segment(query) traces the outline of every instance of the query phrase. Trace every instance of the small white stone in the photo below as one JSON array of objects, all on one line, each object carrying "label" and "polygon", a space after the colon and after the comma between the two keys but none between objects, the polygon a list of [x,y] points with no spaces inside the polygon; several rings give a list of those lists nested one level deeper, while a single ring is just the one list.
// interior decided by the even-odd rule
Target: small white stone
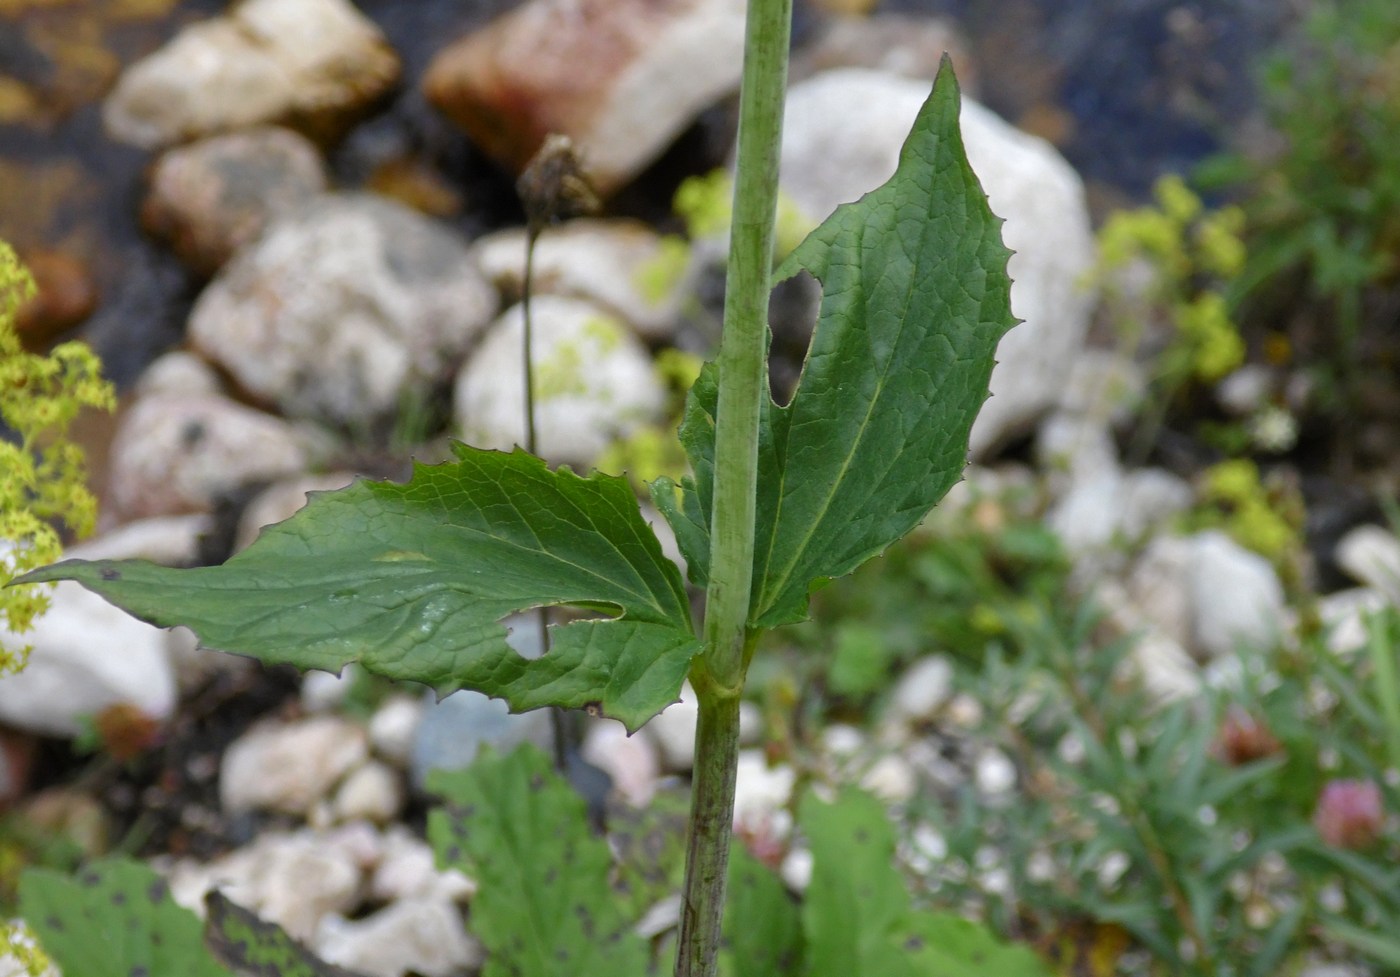
[{"label": "small white stone", "polygon": [[350,773],[337,790],[332,803],[333,814],[338,821],[366,820],[378,824],[386,824],[396,819],[402,811],[405,800],[404,786],[399,774],[381,762],[370,761]]},{"label": "small white stone", "polygon": [[476,894],[477,887],[475,882],[456,869],[439,870],[436,866],[436,856],[433,848],[400,824],[388,828],[384,836],[384,848],[382,856],[372,873],[369,885],[369,896],[376,901],[393,902],[410,898],[444,898],[454,902],[467,902]]},{"label": "small white stone", "polygon": [[779,873],[784,882],[791,891],[800,894],[805,892],[811,881],[814,865],[814,857],[809,849],[794,847],[787,855],[781,864]]},{"label": "small white stone", "polygon": [[841,723],[832,723],[821,731],[822,750],[828,755],[839,760],[844,760],[853,757],[864,747],[866,740],[865,734],[856,727]]},{"label": "small white stone", "polygon": [[314,943],[317,954],[325,961],[373,977],[400,977],[409,970],[427,977],[444,977],[479,968],[485,957],[483,947],[465,930],[459,909],[449,900],[417,898],[398,902],[354,922],[338,916],[327,916],[318,926]]},{"label": "small white stone", "polygon": [[1317,611],[1325,631],[1327,646],[1334,654],[1349,654],[1365,647],[1370,639],[1366,617],[1381,612],[1388,604],[1385,595],[1370,588],[1353,588],[1324,596],[1318,600]]},{"label": "small white stone", "polygon": [[1188,580],[1194,613],[1194,645],[1197,652],[1209,658],[1231,655],[1243,648],[1259,650],[1271,648],[1281,638],[1284,603],[1283,588],[1273,567],[1264,557],[1245,549],[1221,532],[1210,531],[1197,534],[1192,540],[1193,550]]},{"label": "small white stone", "polygon": [[762,709],[754,703],[745,700],[740,702],[739,715],[740,736],[739,741],[741,747],[759,746],[764,740],[765,724]]},{"label": "small white stone", "polygon": [[347,773],[365,762],[368,756],[367,736],[361,726],[335,716],[318,716],[292,723],[266,721],[253,727],[225,751],[220,783],[221,803],[226,812],[233,813],[253,809],[268,809],[294,814],[306,814]]},{"label": "small white stone", "polygon": [[658,752],[651,739],[643,735],[629,736],[624,726],[612,720],[601,720],[589,729],[581,749],[583,758],[609,774],[618,793],[630,804],[641,808],[649,802],[655,790],[660,771]]},{"label": "small white stone", "polygon": [[898,755],[890,754],[881,758],[865,773],[860,782],[862,787],[887,803],[901,803],[907,801],[915,795],[918,785],[917,775],[910,764]]},{"label": "small white stone", "polygon": [[1337,544],[1336,557],[1338,564],[1356,580],[1386,595],[1393,604],[1400,608],[1400,539],[1390,532],[1378,526],[1362,525],[1347,532]]},{"label": "small white stone", "polygon": [[945,717],[951,725],[964,730],[975,730],[981,727],[984,719],[984,711],[980,702],[973,696],[966,693],[958,693],[949,702],[945,710]]},{"label": "small white stone", "polygon": [[176,351],[159,356],[142,373],[134,389],[138,397],[160,393],[183,395],[223,395],[225,391],[215,371],[205,360],[188,352]]},{"label": "small white stone", "polygon": [[910,838],[913,848],[926,858],[936,863],[947,857],[948,851],[947,841],[943,834],[934,827],[926,822],[921,822],[914,829]]},{"label": "small white stone", "polygon": [[892,695],[889,710],[891,717],[915,724],[930,721],[952,692],[953,667],[946,657],[939,655],[931,655],[919,659],[907,668],[898,681]]},{"label": "small white stone", "polygon": [[346,913],[359,904],[363,876],[353,851],[316,832],[305,830],[292,833],[269,833],[209,864],[181,861],[170,869],[171,894],[179,904],[202,914],[204,894],[217,886],[230,900],[283,927],[294,938],[305,942],[311,937],[321,919],[329,913]]},{"label": "small white stone", "polygon": [[234,549],[240,551],[252,543],[265,528],[288,519],[308,503],[308,493],[340,489],[350,484],[354,476],[347,472],[322,475],[307,475],[277,482],[260,492],[246,506],[239,520]]},{"label": "small white stone", "polygon": [[370,719],[368,730],[370,741],[375,753],[403,768],[408,766],[418,725],[422,718],[423,706],[419,699],[402,695],[394,695],[382,703]]},{"label": "small white stone", "polygon": [[26,670],[0,677],[0,722],[48,736],[73,737],[81,732],[89,718],[116,704],[130,704],[157,722],[170,715],[176,704],[176,681],[167,650],[167,636],[162,631],[132,617],[76,583],[64,581],[52,588],[50,610],[35,621],[32,629],[19,635],[0,627],[0,641],[7,647],[33,647]]},{"label": "small white stone", "polygon": [[[667,397],[646,349],[615,316],[585,301],[544,295],[532,301],[532,333],[539,454],[553,462],[589,466],[613,441],[627,436],[643,424],[659,420]],[[482,447],[509,450],[525,441],[523,414],[524,384],[520,367],[523,336],[523,307],[516,306],[497,319],[457,377],[454,394],[454,413],[466,441]]]},{"label": "small white stone", "polygon": [[324,713],[334,710],[343,703],[355,681],[358,670],[356,666],[352,664],[346,666],[340,674],[313,669],[303,674],[300,698],[303,708],[310,713]]},{"label": "small white stone", "polygon": [[679,702],[672,704],[648,722],[645,728],[654,738],[660,750],[664,770],[675,773],[684,773],[692,770],[696,730],[699,712],[695,694],[687,682],[682,688]]},{"label": "small white stone", "polygon": [[754,825],[767,823],[786,806],[790,799],[796,780],[796,771],[790,766],[783,764],[770,767],[761,750],[742,750],[738,755],[734,810],[734,823]]},{"label": "small white stone", "polygon": [[974,771],[974,777],[977,787],[984,795],[991,797],[1007,793],[1015,786],[1017,778],[1016,766],[1003,752],[995,748],[986,748],[977,758]]}]

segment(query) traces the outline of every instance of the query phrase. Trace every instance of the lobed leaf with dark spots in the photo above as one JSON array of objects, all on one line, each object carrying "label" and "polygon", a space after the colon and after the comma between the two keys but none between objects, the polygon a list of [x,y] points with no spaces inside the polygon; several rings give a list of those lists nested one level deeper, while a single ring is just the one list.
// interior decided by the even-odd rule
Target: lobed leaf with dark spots
[{"label": "lobed leaf with dark spots", "polygon": [[566,974],[642,977],[648,972],[648,947],[632,930],[633,922],[608,884],[614,863],[606,841],[590,834],[584,800],[553,772],[548,759],[536,748],[524,746],[505,756],[480,757],[467,770],[433,773],[428,788],[446,802],[429,816],[429,836],[441,868],[458,868],[476,880],[480,887],[471,907],[471,928],[490,954],[481,977],[555,977]]},{"label": "lobed leaf with dark spots", "polygon": [[204,943],[199,917],[172,901],[165,882],[145,864],[125,859],[111,859],[92,864],[73,877],[40,868],[27,871],[20,880],[20,915],[27,920],[47,953],[67,977],[237,977],[212,956]]},{"label": "lobed leaf with dark spots", "polygon": [[205,942],[216,957],[243,977],[363,977],[354,972],[325,962],[288,935],[279,925],[260,919],[252,912],[231,902],[215,889],[206,898]]}]

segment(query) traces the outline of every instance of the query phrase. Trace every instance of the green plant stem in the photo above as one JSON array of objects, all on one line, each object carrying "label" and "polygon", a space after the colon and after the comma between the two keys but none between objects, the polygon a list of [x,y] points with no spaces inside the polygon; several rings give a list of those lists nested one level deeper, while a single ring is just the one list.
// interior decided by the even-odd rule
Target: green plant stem
[{"label": "green plant stem", "polygon": [[758,435],[762,398],[766,397],[766,323],[770,289],[782,122],[792,10],[791,0],[749,0],[738,133],[736,174],[723,329],[719,354],[711,560],[703,634],[704,646],[690,673],[700,707],[683,907],[675,977],[713,977],[716,971],[729,851],[737,757],[739,696],[757,635],[747,626],[752,584]]}]

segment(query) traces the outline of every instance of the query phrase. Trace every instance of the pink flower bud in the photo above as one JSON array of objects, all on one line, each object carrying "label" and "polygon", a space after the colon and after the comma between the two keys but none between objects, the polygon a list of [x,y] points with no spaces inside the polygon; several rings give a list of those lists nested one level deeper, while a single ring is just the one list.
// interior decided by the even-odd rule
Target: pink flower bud
[{"label": "pink flower bud", "polygon": [[1324,842],[1335,847],[1349,849],[1363,849],[1374,843],[1380,835],[1384,818],[1381,794],[1377,784],[1369,780],[1332,780],[1324,786],[1314,815],[1313,822]]}]

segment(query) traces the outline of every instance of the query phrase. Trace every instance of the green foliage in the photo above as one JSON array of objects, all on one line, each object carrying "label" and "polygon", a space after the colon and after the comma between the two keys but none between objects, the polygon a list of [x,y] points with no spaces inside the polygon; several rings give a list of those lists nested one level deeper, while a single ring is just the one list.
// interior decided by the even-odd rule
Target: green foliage
[{"label": "green foliage", "polygon": [[[1167,176],[1158,181],[1154,191],[1156,205],[1112,214],[1099,233],[1100,261],[1093,280],[1100,287],[1109,316],[1128,344],[1136,349],[1153,327],[1166,330],[1170,338],[1154,358],[1155,379],[1163,396],[1170,397],[1192,380],[1208,382],[1218,380],[1243,362],[1245,346],[1230,316],[1226,295],[1228,288],[1245,263],[1245,248],[1239,237],[1244,216],[1236,207],[1206,212],[1200,200],[1178,176]],[[1145,284],[1125,287],[1125,270],[1138,262],[1146,266],[1148,278]]]},{"label": "green foliage", "polygon": [[1033,977],[1047,973],[1039,959],[1029,950],[1001,945],[982,928],[959,918],[914,911],[895,864],[895,834],[880,803],[869,796],[847,788],[829,805],[808,794],[800,806],[799,821],[813,851],[814,869],[801,913],[807,941],[805,977],[847,977],[854,974],[879,974],[883,977],[981,977],[990,973],[1005,977]]},{"label": "green foliage", "polygon": [[821,590],[813,600],[811,621],[792,626],[784,635],[796,647],[826,663],[825,684],[829,693],[856,703],[888,687],[890,677],[899,666],[930,652],[942,652],[969,662],[980,662],[992,647],[1013,658],[1021,653],[1023,632],[1016,622],[1043,613],[1053,615],[1066,627],[1076,606],[1069,585],[1070,564],[1057,536],[1038,519],[1015,514],[1015,500],[984,497],[967,511],[945,514],[937,509],[923,527],[855,573],[845,586]]},{"label": "green foliage", "polygon": [[446,804],[430,816],[429,835],[441,867],[462,869],[478,882],[480,889],[472,904],[472,929],[490,953],[482,977],[551,977],[563,973],[640,977],[648,971],[647,945],[631,931],[631,923],[608,883],[613,860],[606,841],[590,834],[583,800],[553,772],[547,759],[537,750],[523,746],[508,756],[483,758],[464,771],[434,773],[429,786]]},{"label": "green foliage", "polygon": [[1393,302],[1400,279],[1400,8],[1388,0],[1322,0],[1311,5],[1301,25],[1264,64],[1260,79],[1267,120],[1278,136],[1262,154],[1256,144],[1210,165],[1206,177],[1237,189],[1247,218],[1248,257],[1233,296],[1244,318],[1262,331],[1289,336],[1298,362],[1315,367],[1334,410],[1344,410],[1355,395],[1360,373],[1383,366],[1395,339]]},{"label": "green foliage", "polygon": [[757,860],[741,844],[731,852],[728,885],[729,896],[724,925],[726,944],[721,958],[720,973],[727,977],[786,977],[803,973],[803,931],[799,907],[777,875]]},{"label": "green foliage", "polygon": [[141,973],[153,977],[234,977],[233,973],[221,966],[205,947],[200,919],[172,901],[166,883],[144,864],[116,858],[94,864],[73,877],[44,870],[31,870],[21,881],[21,911],[55,964],[69,977],[130,977]]},{"label": "green foliage", "polygon": [[[1389,933],[1400,929],[1400,841],[1393,822],[1385,825],[1372,848],[1363,852],[1332,847],[1313,825],[1324,785],[1340,778],[1379,782],[1388,764],[1384,712],[1368,689],[1376,679],[1366,663],[1341,659],[1317,641],[1281,657],[1243,656],[1230,687],[1205,690],[1192,701],[1155,702],[1121,667],[1131,642],[1104,646],[1094,638],[1097,620],[1087,609],[1073,629],[1059,628],[1048,615],[1028,630],[1018,659],[993,655],[983,669],[961,676],[988,711],[980,736],[1000,745],[1024,773],[1018,797],[987,801],[968,787],[910,816],[934,821],[947,843],[948,855],[919,874],[926,898],[957,907],[980,907],[1003,931],[1034,935],[1043,946],[1062,948],[1079,920],[1102,942],[1098,974],[1157,973],[1194,977],[1264,977],[1293,971],[1308,954],[1330,948],[1322,933],[1333,924]],[[1121,927],[1137,949],[1114,945],[1113,933]],[[1396,810],[1396,790],[1382,787],[1386,810]]]},{"label": "green foliage", "polygon": [[[720,237],[728,234],[732,218],[732,204],[734,192],[734,180],[725,170],[717,169],[706,175],[691,177],[682,182],[673,199],[673,209],[685,224],[688,237],[692,240]],[[780,258],[788,256],[813,229],[814,223],[792,199],[780,193],[778,198],[775,233],[775,253]]]},{"label": "green foliage", "polygon": [[[604,476],[582,478],[565,469],[550,472],[543,462],[519,451],[509,454],[457,446],[457,462],[419,467],[407,484],[361,482],[338,492],[319,494],[293,518],[262,533],[257,542],[220,567],[174,570],[139,561],[66,562],[30,575],[31,580],[75,579],[152,624],[191,626],[208,646],[335,673],[351,661],[388,678],[424,682],[444,692],[470,687],[507,700],[517,711],[541,706],[592,707],[635,728],[675,698],[697,646],[679,570],[664,557],[625,480]],[[618,619],[573,622],[553,629],[550,655],[530,662],[510,649],[499,619],[532,606],[575,605]]]},{"label": "green foliage", "polygon": [[1183,518],[1186,530],[1221,529],[1241,545],[1265,557],[1277,567],[1286,581],[1297,585],[1301,575],[1300,565],[1306,553],[1303,536],[1304,508],[1298,490],[1280,479],[1263,480],[1255,463],[1246,459],[1231,459],[1212,466],[1202,473],[1198,504]]},{"label": "green foliage", "polygon": [[[111,385],[101,379],[99,360],[84,343],[63,343],[46,356],[26,353],[13,326],[18,308],[34,294],[34,283],[11,248],[0,240],[0,433],[0,467],[0,539],[12,544],[0,548],[0,587],[29,570],[55,561],[62,553],[56,523],[81,536],[91,532],[96,518],[96,501],[87,489],[82,450],[65,439],[69,426],[82,407],[113,409],[116,401]],[[23,633],[49,606],[45,587],[0,590],[0,626]],[[0,674],[22,668],[29,649],[0,647]]]},{"label": "green foliage", "polygon": [[[991,212],[964,155],[957,126],[959,93],[947,71],[922,109],[891,180],[856,203],[841,206],[776,271],[780,280],[807,269],[823,282],[822,308],[798,387],[787,407],[765,400],[760,432],[754,583],[749,624],[764,628],[804,619],[810,590],[826,579],[844,575],[912,529],[962,475],[972,420],[986,398],[995,345],[1013,323],[999,221]],[[710,511],[713,491],[717,371],[707,366],[694,386],[681,434],[695,475],[678,489],[664,478],[653,486],[653,498],[675,531],[695,583],[708,579]]]}]

